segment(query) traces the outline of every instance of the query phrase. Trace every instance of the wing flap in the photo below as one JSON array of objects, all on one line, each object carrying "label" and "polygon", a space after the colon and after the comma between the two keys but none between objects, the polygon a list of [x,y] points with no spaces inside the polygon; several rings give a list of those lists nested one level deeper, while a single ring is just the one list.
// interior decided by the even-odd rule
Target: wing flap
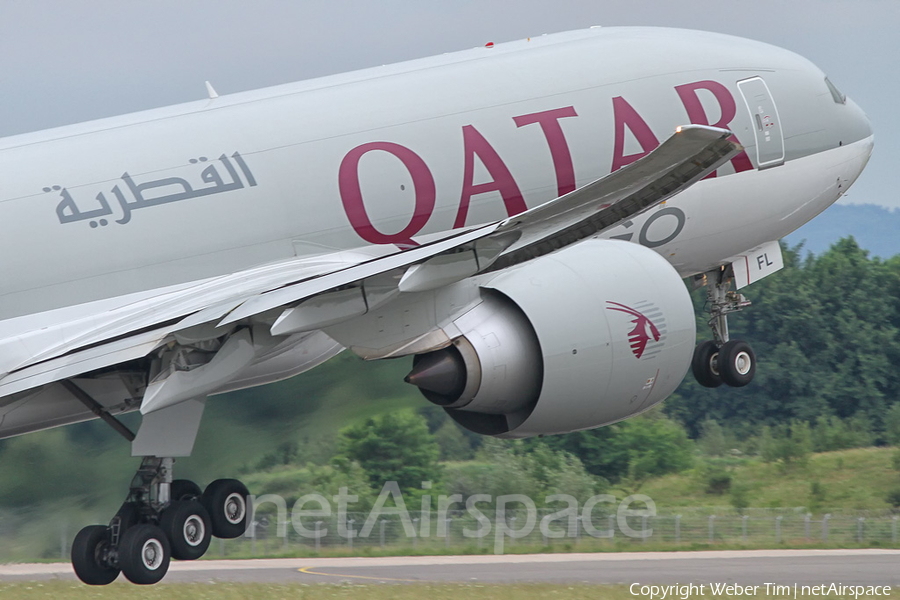
[{"label": "wing flap", "polygon": [[[0,373],[12,373],[27,367],[148,329],[169,325],[167,332],[184,329],[222,318],[248,298],[293,281],[310,278],[370,259],[367,255],[342,252],[322,257],[299,259],[271,264],[229,275],[197,282],[193,285],[162,290],[157,295],[143,296],[137,300],[128,295],[117,306],[105,301],[97,310],[70,321],[64,321],[13,336],[0,342]],[[26,355],[24,348],[31,350]],[[35,321],[33,314],[29,319]]]},{"label": "wing flap", "polygon": [[13,372],[0,379],[0,397],[4,397],[64,379],[75,377],[82,374],[144,357],[158,347],[168,334],[167,329],[157,329],[111,341],[32,365]]},{"label": "wing flap", "polygon": [[219,324],[226,325],[275,308],[292,304],[317,294],[362,281],[368,278],[398,269],[403,269],[437,255],[462,247],[488,235],[496,230],[500,223],[496,223],[472,230],[437,242],[396,253],[386,257],[350,267],[312,279],[301,282],[250,298],[224,318]]}]

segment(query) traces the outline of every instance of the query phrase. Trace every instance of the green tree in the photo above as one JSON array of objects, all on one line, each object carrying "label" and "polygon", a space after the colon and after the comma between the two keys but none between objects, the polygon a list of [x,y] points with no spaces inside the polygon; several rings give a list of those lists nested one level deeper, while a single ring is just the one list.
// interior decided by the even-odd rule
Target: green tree
[{"label": "green tree", "polygon": [[887,443],[891,445],[900,446],[900,402],[895,402],[890,408],[885,415],[885,429],[884,436]]},{"label": "green tree", "polygon": [[648,477],[685,470],[692,465],[695,446],[688,436],[684,427],[674,420],[668,418],[658,409],[638,417],[593,430],[577,432],[563,436],[552,436],[533,443],[546,444],[553,448],[564,450],[577,457],[588,472],[616,483],[626,477],[638,482]]},{"label": "green tree", "polygon": [[525,455],[527,472],[531,475],[538,485],[543,496],[554,494],[566,494],[571,495],[583,501],[592,496],[600,489],[605,487],[605,482],[590,475],[585,469],[580,460],[567,452],[555,450],[545,445],[541,445]]},{"label": "green tree", "polygon": [[708,419],[703,422],[701,429],[701,434],[698,443],[703,453],[708,456],[722,456],[727,452],[728,448],[725,433],[721,425],[714,419]]},{"label": "green tree", "polygon": [[743,514],[744,510],[750,506],[748,485],[738,482],[730,485],[729,499],[732,506],[739,514]]},{"label": "green tree", "polygon": [[825,487],[818,480],[813,480],[810,485],[809,504],[808,508],[812,511],[817,511],[821,509],[826,499],[826,492]]},{"label": "green tree", "polygon": [[822,416],[817,419],[815,426],[812,430],[813,449],[817,452],[825,452],[849,448],[864,447],[872,445],[873,441],[870,422],[862,413],[846,420],[842,420],[834,416]]},{"label": "green tree", "polygon": [[859,411],[849,419],[848,426],[852,447],[868,447],[873,445],[875,441],[875,437],[873,424],[867,412]]},{"label": "green tree", "polygon": [[[257,497],[269,494],[273,494],[284,498],[289,509],[301,497],[308,494],[319,494],[330,500],[342,488],[347,488],[349,494],[358,496],[358,502],[350,505],[349,511],[366,511],[371,509],[380,489],[375,489],[370,485],[367,475],[356,461],[338,460],[334,464],[326,465],[307,464],[299,467],[294,465],[274,467],[267,471],[253,473],[246,476],[244,481]],[[266,504],[266,510],[273,511],[276,507]]]},{"label": "green tree", "polygon": [[890,490],[887,495],[886,499],[889,504],[895,509],[900,508],[900,485]]},{"label": "green tree", "polygon": [[732,484],[732,475],[724,468],[720,466],[714,466],[706,470],[706,493],[709,494],[721,495],[731,490]]},{"label": "green tree", "polygon": [[[869,256],[851,237],[839,241],[822,255],[801,257],[802,247],[784,248],[785,269],[742,290],[753,302],[751,309],[729,316],[731,333],[752,343],[759,361],[755,382],[741,389],[704,389],[689,377],[665,404],[666,413],[684,423],[693,437],[700,436],[703,422],[713,418],[727,430],[732,429],[740,438],[749,439],[761,425],[774,426],[795,420],[814,422],[823,415],[841,418],[851,431],[854,445],[898,435],[888,433],[891,424],[883,422],[893,399],[900,397],[900,372],[892,366],[900,362],[900,256],[886,262]],[[709,336],[704,309],[705,289],[694,292],[698,331],[701,339]],[[868,433],[862,425],[867,419],[869,423]],[[860,421],[846,421],[857,416]]]},{"label": "green tree", "polygon": [[812,449],[812,432],[807,422],[794,420],[789,424],[771,428],[764,427],[761,434],[759,444],[761,457],[767,462],[779,462],[786,467],[795,464],[804,465]]},{"label": "green tree", "polygon": [[765,462],[769,463],[777,461],[779,457],[779,450],[776,444],[776,440],[771,428],[768,426],[763,426],[760,433],[759,440],[757,444],[760,456]]},{"label": "green tree", "polygon": [[621,444],[628,450],[628,474],[631,479],[640,481],[649,477],[682,471],[691,467],[693,463],[694,445],[683,428],[677,423],[664,417],[661,413],[628,420],[618,424],[621,429]]},{"label": "green tree", "polygon": [[357,462],[363,469],[373,487],[380,489],[386,481],[396,481],[403,492],[420,493],[422,481],[438,481],[440,477],[440,468],[438,464],[439,448],[434,438],[429,432],[424,418],[409,409],[371,418],[341,430],[339,438],[337,460],[348,460]]},{"label": "green tree", "polygon": [[551,436],[539,440],[531,439],[525,443],[542,443],[558,450],[563,450],[579,458],[588,472],[592,474],[614,482],[627,474],[629,461],[629,453],[621,438],[622,424],[616,424],[590,430],[579,431],[563,435]]},{"label": "green tree", "polygon": [[435,440],[440,448],[440,459],[443,461],[452,461],[469,460],[474,457],[475,451],[470,443],[469,439],[462,431],[459,425],[448,418],[434,433]]},{"label": "green tree", "polygon": [[541,487],[529,469],[529,464],[523,453],[517,453],[515,450],[518,444],[492,438],[487,438],[475,458],[473,462],[445,466],[445,487],[449,494],[461,494],[464,499],[476,494],[488,494],[494,497],[510,494],[523,494],[538,502],[543,498]]},{"label": "green tree", "polygon": [[607,482],[588,473],[580,460],[563,450],[553,449],[550,445],[529,440],[511,442],[489,438],[485,442],[473,462],[448,465],[446,469],[445,486],[448,492],[461,494],[465,498],[474,494],[488,494],[494,497],[507,494],[524,494],[541,506],[547,496],[555,494],[568,494],[582,502],[607,487]]}]

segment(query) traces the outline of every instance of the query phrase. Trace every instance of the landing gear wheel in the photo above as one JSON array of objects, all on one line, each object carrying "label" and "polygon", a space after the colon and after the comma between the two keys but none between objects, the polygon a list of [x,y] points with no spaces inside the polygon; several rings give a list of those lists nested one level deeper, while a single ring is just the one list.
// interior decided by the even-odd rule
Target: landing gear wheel
[{"label": "landing gear wheel", "polygon": [[696,346],[694,352],[691,366],[693,374],[698,383],[704,387],[713,388],[719,387],[723,382],[718,366],[720,351],[717,345],[714,341],[709,340],[701,343]]},{"label": "landing gear wheel", "polygon": [[172,501],[183,500],[197,500],[202,494],[202,490],[197,484],[192,481],[184,479],[178,479],[171,482],[170,495]]},{"label": "landing gear wheel", "polygon": [[212,535],[212,529],[208,512],[197,500],[174,500],[162,513],[160,520],[160,527],[169,540],[171,548],[171,557],[180,560],[196,560],[203,556],[209,547]]},{"label": "landing gear wheel", "polygon": [[114,516],[120,518],[120,535],[129,528],[141,523],[141,517],[140,508],[136,503],[126,502],[120,508]]},{"label": "landing gear wheel", "polygon": [[71,553],[72,564],[76,574],[81,581],[89,585],[108,585],[118,577],[120,571],[105,564],[104,555],[110,544],[108,527],[101,525],[94,525],[83,528],[76,536],[73,542]]},{"label": "landing gear wheel", "polygon": [[131,583],[144,585],[158,583],[165,575],[168,569],[171,555],[170,544],[164,533],[160,528],[150,524],[140,524],[125,531],[119,545],[119,563],[122,571]]},{"label": "landing gear wheel", "polygon": [[719,351],[718,364],[720,375],[723,382],[732,387],[741,387],[750,383],[755,375],[756,365],[755,354],[748,343],[738,340],[733,340],[724,344]]},{"label": "landing gear wheel", "polygon": [[239,537],[246,531],[250,510],[247,488],[239,481],[232,479],[221,479],[213,482],[207,487],[200,499],[201,502],[208,512],[212,526],[212,534],[219,538],[230,539]]}]

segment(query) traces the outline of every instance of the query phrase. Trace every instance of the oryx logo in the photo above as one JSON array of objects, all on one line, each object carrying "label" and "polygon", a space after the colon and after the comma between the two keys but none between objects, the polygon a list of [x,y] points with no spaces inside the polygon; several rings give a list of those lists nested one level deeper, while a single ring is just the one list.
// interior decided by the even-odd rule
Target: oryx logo
[{"label": "oryx logo", "polygon": [[[637,359],[643,358],[648,348],[655,350],[646,354],[648,356],[656,354],[664,339],[665,330],[661,331],[660,327],[665,327],[662,312],[650,303],[641,303],[636,309],[617,302],[607,301],[607,310],[621,312],[631,316],[634,327],[628,334],[631,349]],[[660,324],[659,328],[653,321],[654,317]],[[650,344],[651,340],[658,343]]]}]

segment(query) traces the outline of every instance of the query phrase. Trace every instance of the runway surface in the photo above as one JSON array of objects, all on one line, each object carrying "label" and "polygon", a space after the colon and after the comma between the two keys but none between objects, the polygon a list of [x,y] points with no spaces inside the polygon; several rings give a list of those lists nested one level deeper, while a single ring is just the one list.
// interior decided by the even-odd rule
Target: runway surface
[{"label": "runway surface", "polygon": [[[735,583],[743,585],[761,585],[765,583],[809,585],[830,584],[900,586],[900,550],[863,549],[859,550],[775,550],[514,555],[389,557],[377,558],[336,558],[217,560],[172,563],[164,583],[195,582],[337,583],[420,583],[429,582],[508,583],[519,582],[616,584]],[[75,580],[74,572],[68,563],[0,565],[0,582],[56,579]]]}]

